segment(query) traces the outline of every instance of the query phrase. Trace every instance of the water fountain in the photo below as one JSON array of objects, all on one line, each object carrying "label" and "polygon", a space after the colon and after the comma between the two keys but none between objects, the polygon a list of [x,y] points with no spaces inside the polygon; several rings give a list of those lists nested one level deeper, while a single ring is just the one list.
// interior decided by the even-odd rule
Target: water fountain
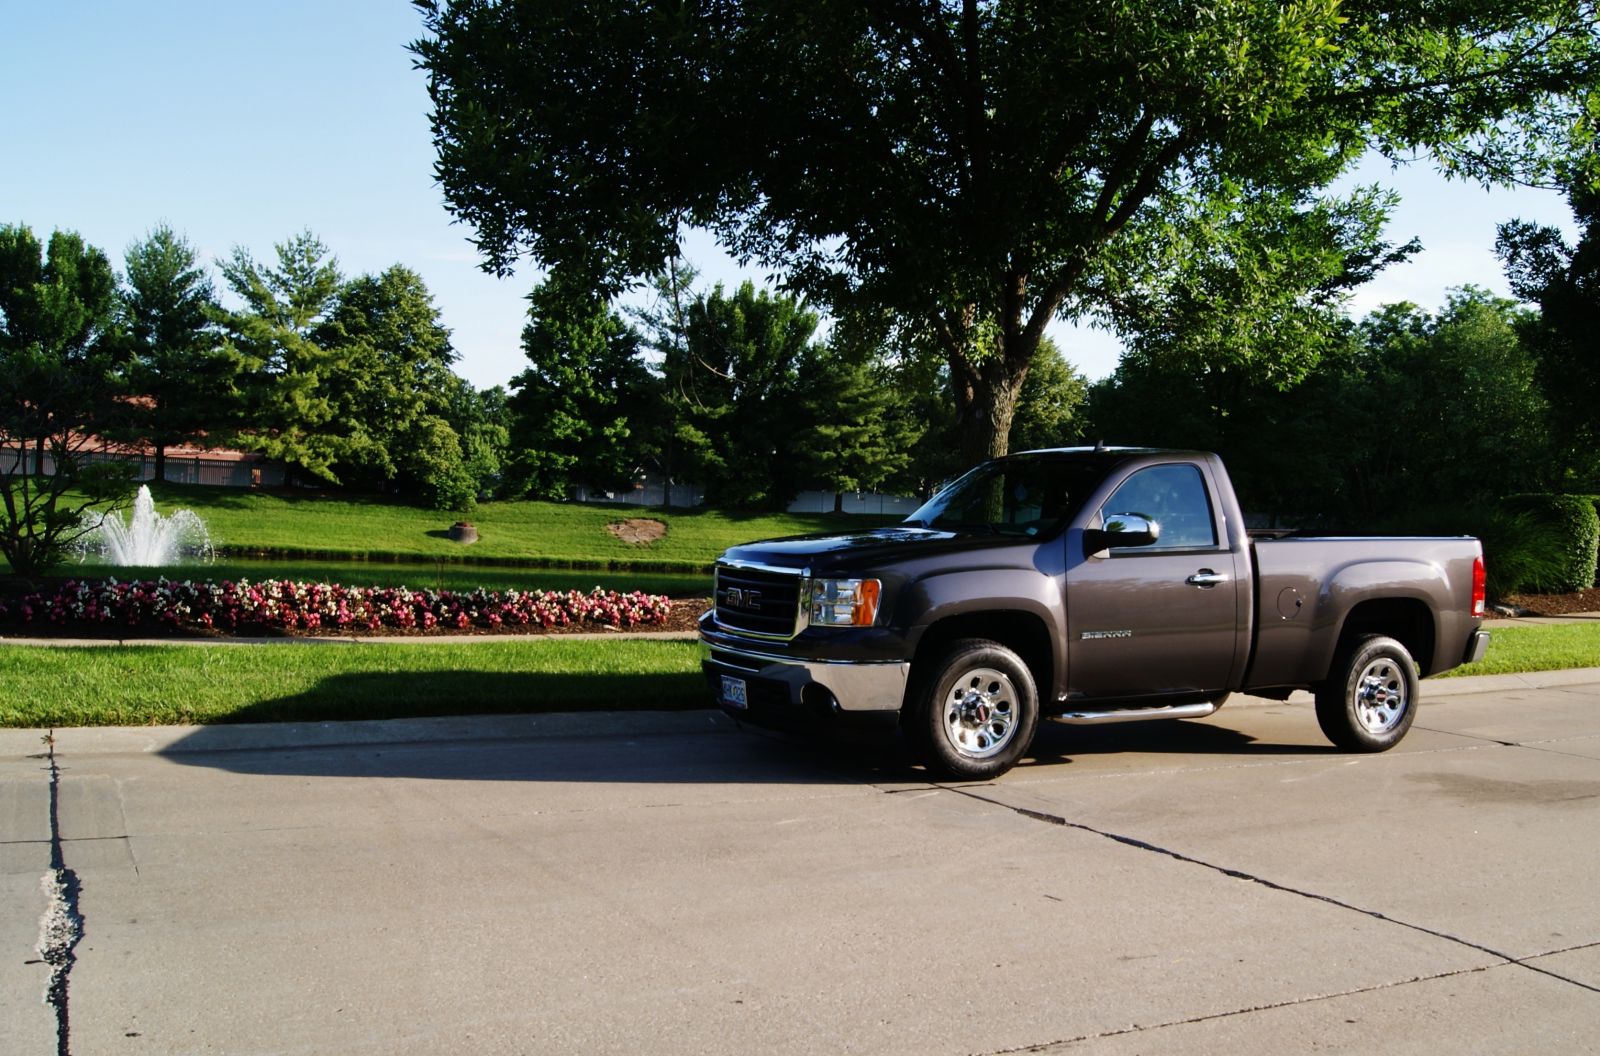
[{"label": "water fountain", "polygon": [[212,548],[208,532],[201,518],[190,510],[180,509],[166,516],[156,513],[149,487],[141,484],[136,495],[132,511],[126,520],[118,514],[90,513],[88,517],[90,530],[81,544],[85,555],[97,555],[104,563],[112,565],[154,567],[176,564],[188,556],[210,561]]}]

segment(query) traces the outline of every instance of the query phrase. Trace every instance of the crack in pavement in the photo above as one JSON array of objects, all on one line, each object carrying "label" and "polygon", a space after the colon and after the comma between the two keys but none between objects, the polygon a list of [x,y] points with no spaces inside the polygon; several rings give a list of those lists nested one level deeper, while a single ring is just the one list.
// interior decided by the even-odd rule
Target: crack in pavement
[{"label": "crack in pavement", "polygon": [[[1522,741],[1503,740],[1485,735],[1464,733],[1420,725],[1414,725],[1413,729],[1465,738],[1480,742],[1482,746],[1494,747],[1517,748],[1574,758],[1592,760],[1593,756],[1588,756],[1547,746],[1564,744],[1574,741],[1591,740],[1600,735],[1587,734],[1564,737]],[[1436,749],[1440,750],[1458,750],[1456,749]]]},{"label": "crack in pavement", "polygon": [[1428,935],[1497,958],[1505,965],[1515,965],[1593,993],[1600,993],[1600,988],[1526,962],[1552,955],[1548,952],[1520,958],[1478,943],[1425,926],[1386,915],[1380,911],[1355,905],[1330,896],[1282,884],[1254,874],[1213,863],[1133,837],[1107,831],[1057,815],[1021,807],[978,794],[970,788],[948,786],[941,786],[951,792],[1011,811],[1029,819],[1094,835],[1123,845],[1157,854],[1188,864],[1195,865],[1233,879],[1250,882],[1272,890],[1319,902]]},{"label": "crack in pavement", "polygon": [[[1040,1053],[1059,1047],[1170,1028],[1197,1024],[1348,997],[1360,996],[1413,985],[1491,971],[1506,965],[1486,965],[1470,968],[1460,969],[1337,992],[1262,1004],[1156,1023],[1132,1025],[1128,1027],[983,1053],[973,1056],[1015,1056],[1028,1053]],[[1593,948],[1599,944],[1584,944],[1538,956],[1545,956]]]},{"label": "crack in pavement", "polygon": [[54,1007],[57,1023],[57,1056],[70,1056],[69,986],[72,969],[76,961],[75,951],[84,934],[84,920],[80,910],[81,883],[76,873],[66,866],[60,826],[60,766],[55,754],[54,730],[46,735],[50,778],[49,808],[51,859],[49,871],[41,879],[41,886],[48,902],[40,923],[40,932],[37,950],[42,960],[52,968],[44,997],[44,1002]]}]

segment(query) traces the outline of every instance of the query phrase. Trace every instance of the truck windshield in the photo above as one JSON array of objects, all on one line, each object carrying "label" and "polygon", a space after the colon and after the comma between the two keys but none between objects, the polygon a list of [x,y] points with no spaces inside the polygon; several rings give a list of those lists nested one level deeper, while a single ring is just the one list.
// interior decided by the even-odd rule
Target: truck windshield
[{"label": "truck windshield", "polygon": [[908,518],[904,524],[954,532],[974,532],[1034,537],[1054,534],[1064,526],[1103,475],[1104,465],[1092,461],[1044,455],[1011,457],[981,464],[943,489]]}]

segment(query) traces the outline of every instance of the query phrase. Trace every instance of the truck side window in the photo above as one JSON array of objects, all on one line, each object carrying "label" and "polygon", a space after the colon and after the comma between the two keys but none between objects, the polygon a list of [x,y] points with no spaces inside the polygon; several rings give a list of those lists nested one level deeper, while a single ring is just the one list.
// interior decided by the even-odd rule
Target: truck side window
[{"label": "truck side window", "polygon": [[1216,533],[1210,502],[1203,479],[1197,467],[1185,464],[1151,466],[1137,472],[1121,485],[1101,509],[1102,515],[1134,513],[1144,515],[1160,525],[1160,538],[1154,549],[1187,549],[1216,547]]}]

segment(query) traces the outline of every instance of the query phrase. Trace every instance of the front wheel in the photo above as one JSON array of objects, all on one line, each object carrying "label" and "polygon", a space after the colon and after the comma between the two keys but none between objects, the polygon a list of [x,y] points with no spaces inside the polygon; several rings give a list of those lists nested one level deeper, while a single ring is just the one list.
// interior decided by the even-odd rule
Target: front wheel
[{"label": "front wheel", "polygon": [[998,776],[1013,767],[1031,745],[1038,721],[1037,689],[1030,670],[1017,654],[999,643],[975,638],[953,642],[912,695],[908,733],[929,769],[954,779],[985,779]]},{"label": "front wheel", "polygon": [[1336,661],[1327,681],[1316,689],[1316,713],[1320,727],[1329,740],[1342,749],[1359,752],[1383,752],[1401,741],[1412,724],[1417,704],[1419,684],[1414,661],[1402,643],[1388,637],[1370,636],[1356,640]]}]

